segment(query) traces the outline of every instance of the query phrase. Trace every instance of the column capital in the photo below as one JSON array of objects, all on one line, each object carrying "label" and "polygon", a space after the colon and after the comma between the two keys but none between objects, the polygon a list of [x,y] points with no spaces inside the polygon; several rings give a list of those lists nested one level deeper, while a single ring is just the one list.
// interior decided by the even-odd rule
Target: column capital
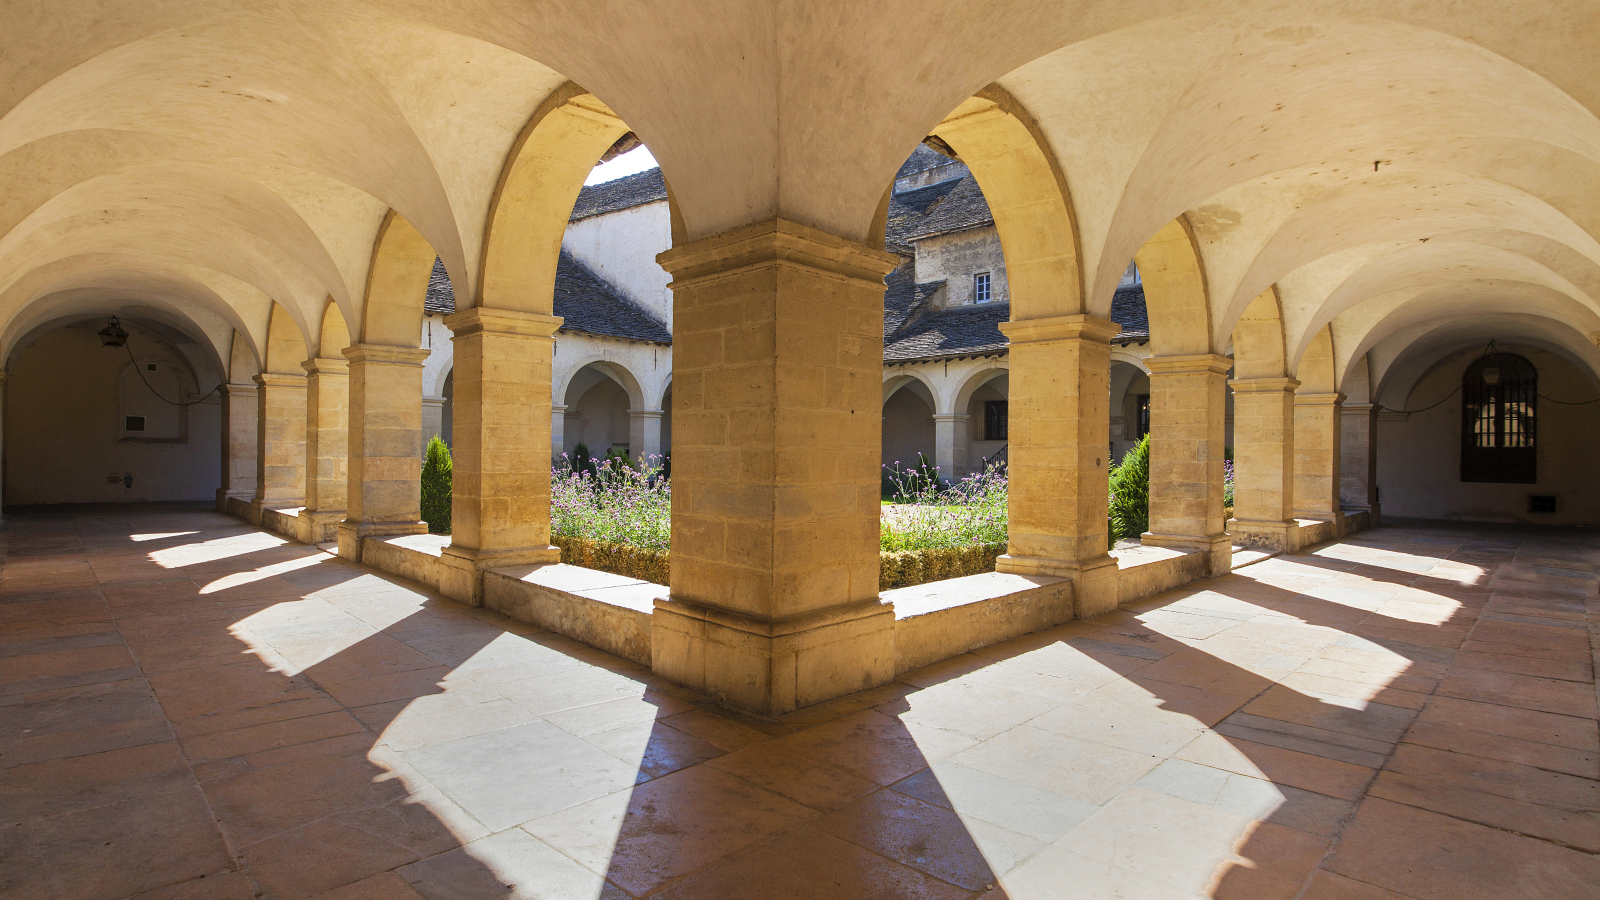
[{"label": "column capital", "polygon": [[[635,418],[655,418],[660,419],[664,414],[664,409],[630,409],[628,412],[629,416]],[[564,411],[566,407],[559,407]]]},{"label": "column capital", "polygon": [[303,387],[307,376],[278,373],[263,373],[254,376],[253,380],[256,385],[263,387]]},{"label": "column capital", "polygon": [[1266,378],[1232,379],[1228,382],[1229,387],[1236,393],[1293,393],[1299,388],[1300,382],[1293,378],[1281,377],[1270,377]]},{"label": "column capital", "polygon": [[1233,360],[1228,357],[1215,354],[1191,354],[1149,357],[1144,360],[1152,375],[1207,374],[1226,374],[1233,366]]},{"label": "column capital", "polygon": [[901,262],[896,255],[782,218],[748,225],[669,249],[656,257],[657,263],[674,277],[669,287],[675,290],[732,276],[757,267],[773,265],[803,268],[829,277],[879,282]]},{"label": "column capital", "polygon": [[1121,326],[1114,321],[1084,314],[1070,315],[1000,322],[999,327],[1011,343],[1042,343],[1077,340],[1106,344],[1121,331]]},{"label": "column capital", "polygon": [[350,363],[367,363],[421,367],[431,351],[426,349],[376,344],[359,343],[343,349],[342,353]]},{"label": "column capital", "polygon": [[228,382],[223,387],[224,392],[228,394],[254,394],[259,390],[259,386],[253,382]]},{"label": "column capital", "polygon": [[1369,414],[1375,409],[1375,405],[1371,403],[1345,403],[1342,408],[1345,415],[1365,415]]},{"label": "column capital", "polygon": [[474,307],[451,314],[442,321],[453,333],[455,340],[486,333],[542,339],[550,339],[563,323],[562,317],[527,312],[481,307]]},{"label": "column capital", "polygon": [[299,364],[310,375],[348,375],[349,367],[349,360],[341,358],[319,357],[303,361]]},{"label": "column capital", "polygon": [[1337,392],[1297,392],[1295,394],[1295,405],[1301,407],[1332,407],[1340,405],[1345,400],[1345,395]]},{"label": "column capital", "polygon": [[970,420],[970,414],[937,414],[933,416],[935,422],[961,422]]}]

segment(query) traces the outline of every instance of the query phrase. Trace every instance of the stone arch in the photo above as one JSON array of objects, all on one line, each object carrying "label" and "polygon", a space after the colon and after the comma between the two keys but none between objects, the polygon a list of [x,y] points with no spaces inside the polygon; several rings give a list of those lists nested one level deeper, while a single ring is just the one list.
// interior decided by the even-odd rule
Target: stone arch
[{"label": "stone arch", "polygon": [[320,356],[338,358],[341,351],[351,343],[351,337],[344,316],[337,303],[330,297],[325,308],[320,325],[316,354]]},{"label": "stone arch", "polygon": [[960,415],[965,414],[973,396],[978,390],[996,379],[1009,374],[1009,365],[1003,361],[994,362],[969,374],[962,382],[952,396],[949,407],[944,410],[936,410],[936,414],[949,414]]},{"label": "stone arch", "polygon": [[[1077,230],[1068,185],[1055,156],[1032,116],[1000,85],[991,85],[963,103],[934,128],[932,134],[950,146],[972,173],[989,205],[1002,246],[1010,289],[1013,320],[1051,317],[1089,312],[1084,303]],[[1095,313],[1101,316],[1109,315],[1110,296]],[[880,206],[880,216],[886,216],[888,203]]]},{"label": "stone arch", "polygon": [[1268,378],[1286,377],[1285,344],[1280,301],[1275,287],[1269,287],[1254,298],[1242,314],[1233,329],[1231,337],[1236,379]]},{"label": "stone arch", "polygon": [[1303,393],[1332,393],[1337,392],[1340,380],[1335,368],[1334,344],[1331,326],[1324,326],[1311,339],[1297,364],[1295,377],[1300,383],[1299,391]]},{"label": "stone arch", "polygon": [[306,342],[298,326],[292,320],[289,313],[282,305],[274,303],[271,311],[268,326],[265,358],[263,368],[265,373],[285,375],[304,376],[300,363],[308,358]]},{"label": "stone arch", "polygon": [[474,306],[550,315],[562,237],[583,182],[603,153],[629,130],[626,124],[596,97],[570,81],[553,92],[532,115],[511,150],[489,208],[478,277],[478,293],[467,302],[458,302],[458,310]]},{"label": "stone arch", "polygon": [[933,382],[920,372],[912,371],[886,372],[883,387],[883,402],[887,403],[895,393],[910,384],[915,383],[920,384],[927,392],[931,407],[937,414],[940,395]]},{"label": "stone arch", "polygon": [[427,287],[437,255],[429,242],[399,213],[391,209],[386,215],[376,236],[372,261],[369,270],[360,333],[352,336],[358,343],[415,348],[420,346]]},{"label": "stone arch", "polygon": [[1205,271],[1192,229],[1185,215],[1169,221],[1133,256],[1142,280],[1150,326],[1152,355],[1173,356],[1211,353],[1213,346]]},{"label": "stone arch", "polygon": [[646,395],[641,383],[631,370],[621,363],[609,359],[603,355],[596,354],[585,358],[572,365],[557,383],[555,399],[563,405],[571,399],[568,395],[578,377],[585,369],[594,368],[619,385],[627,394],[631,409],[645,409],[644,400]]}]

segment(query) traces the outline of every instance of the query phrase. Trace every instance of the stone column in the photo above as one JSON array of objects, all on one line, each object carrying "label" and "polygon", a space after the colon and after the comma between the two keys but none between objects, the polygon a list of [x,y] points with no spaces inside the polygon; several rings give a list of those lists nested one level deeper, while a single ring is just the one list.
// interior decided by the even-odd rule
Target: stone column
[{"label": "stone column", "polygon": [[552,405],[551,426],[551,460],[559,460],[564,451],[566,405]]},{"label": "stone column", "polygon": [[657,601],[651,627],[654,670],[659,674],[740,707],[773,715],[891,681],[894,676],[894,610],[878,598],[879,556],[883,278],[899,260],[888,253],[778,218],[670,249],[656,259],[674,278],[674,490],[670,597]]},{"label": "stone column", "polygon": [[257,473],[257,450],[258,386],[253,383],[227,383],[222,390],[223,408],[222,412],[221,471],[222,483],[217,492],[217,508],[221,512],[248,517],[248,506],[255,494]]},{"label": "stone column", "polygon": [[441,556],[441,594],[473,606],[482,604],[482,573],[485,568],[559,562],[560,550],[550,544],[550,471],[551,377],[555,332],[563,320],[549,315],[474,307],[451,315],[444,322],[454,333],[452,540]]},{"label": "stone column", "polygon": [[1341,476],[1340,447],[1343,395],[1336,392],[1309,393],[1297,391],[1294,398],[1295,512],[1297,517],[1333,522],[1335,537],[1339,534],[1342,519],[1340,501],[1340,480]]},{"label": "stone column", "polygon": [[315,358],[301,363],[307,373],[306,396],[306,437],[305,446],[306,474],[305,507],[301,510],[297,523],[297,540],[309,544],[337,541],[338,524],[345,518],[348,492],[349,364],[345,358]]},{"label": "stone column", "polygon": [[1151,395],[1149,532],[1141,536],[1144,545],[1201,551],[1207,554],[1207,572],[1215,577],[1231,570],[1232,542],[1224,527],[1224,469],[1226,438],[1226,376],[1233,363],[1228,357],[1213,354],[1149,357]]},{"label": "stone column", "polygon": [[659,457],[661,453],[661,423],[663,411],[659,409],[636,410],[630,409],[630,453],[637,463],[643,464],[651,457]]},{"label": "stone column", "polygon": [[960,415],[934,415],[936,435],[935,454],[935,465],[939,468],[941,477],[953,481],[959,480],[968,474],[970,462],[970,416]]},{"label": "stone column", "polygon": [[1369,527],[1379,525],[1380,507],[1376,493],[1376,407],[1371,403],[1357,404],[1345,403],[1342,408],[1342,424],[1340,441],[1341,505],[1348,509],[1369,511]]},{"label": "stone column", "polygon": [[257,486],[250,508],[250,522],[261,525],[263,510],[300,507],[304,505],[306,474],[305,462],[306,416],[306,376],[269,373],[254,376],[258,387],[258,404]]},{"label": "stone column", "polygon": [[425,533],[428,527],[420,518],[420,486],[421,458],[416,451],[420,441],[423,362],[430,352],[426,349],[361,343],[342,350],[349,364],[348,488],[346,518],[338,526],[338,552],[341,557],[359,561],[365,538]]},{"label": "stone column", "polygon": [[1117,562],[1107,552],[1110,340],[1121,328],[1114,322],[1084,314],[1006,322],[999,326],[1010,340],[1009,445],[1009,552],[998,559],[997,571],[1057,577],[1072,579],[1076,614],[1082,619],[1118,608]]},{"label": "stone column", "polygon": [[1295,430],[1294,425],[1294,392],[1300,383],[1291,378],[1255,378],[1229,381],[1233,390],[1235,415],[1235,500],[1231,536],[1235,544],[1272,553],[1297,550],[1294,505]]},{"label": "stone column", "polygon": [[420,455],[425,458],[427,445],[436,434],[443,439],[443,409],[445,401],[444,397],[423,396],[421,403],[421,419],[422,423]]}]

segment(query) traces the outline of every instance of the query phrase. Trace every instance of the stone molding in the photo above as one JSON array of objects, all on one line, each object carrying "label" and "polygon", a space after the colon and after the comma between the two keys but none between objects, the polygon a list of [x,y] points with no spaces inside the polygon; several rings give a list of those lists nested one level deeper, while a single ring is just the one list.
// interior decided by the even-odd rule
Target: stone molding
[{"label": "stone molding", "polygon": [[1337,406],[1345,400],[1345,395],[1337,392],[1321,392],[1303,393],[1296,391],[1294,405],[1298,407],[1332,407]]},{"label": "stone molding", "polygon": [[[649,418],[659,419],[663,417],[665,411],[662,409],[646,409],[638,410],[630,409],[627,414],[632,418],[651,419]],[[565,407],[553,407],[553,411],[556,410],[565,411]]]},{"label": "stone molding", "polygon": [[359,343],[346,348],[341,352],[350,364],[360,363],[378,365],[412,366],[420,369],[432,351],[428,349],[376,344]]},{"label": "stone molding", "polygon": [[1362,403],[1358,404],[1346,403],[1342,406],[1343,414],[1348,416],[1359,415],[1366,415],[1371,414],[1375,407],[1373,403]]},{"label": "stone molding", "polygon": [[259,385],[253,382],[247,383],[236,383],[230,382],[223,385],[223,390],[226,394],[233,395],[255,394],[259,389]]},{"label": "stone molding", "polygon": [[1286,377],[1269,377],[1267,378],[1235,379],[1228,380],[1228,384],[1235,394],[1244,393],[1293,393],[1302,385],[1298,380]]},{"label": "stone molding", "polygon": [[1082,340],[1108,344],[1121,330],[1121,326],[1113,321],[1085,314],[1070,315],[1003,322],[998,326],[1011,343],[1044,343],[1073,340]]},{"label": "stone molding", "polygon": [[1229,357],[1213,354],[1192,354],[1190,355],[1157,356],[1149,357],[1144,360],[1151,376],[1199,374],[1226,374],[1233,366],[1233,360]]},{"label": "stone molding", "polygon": [[349,376],[349,359],[318,357],[300,362],[301,367],[305,369],[308,375],[329,376]]},{"label": "stone molding", "polygon": [[562,317],[527,312],[480,307],[475,307],[459,311],[444,318],[442,323],[453,332],[453,341],[485,333],[550,340],[563,323]]},{"label": "stone molding", "polygon": [[767,266],[803,268],[826,277],[878,283],[901,262],[898,256],[781,218],[742,227],[667,250],[657,256],[657,262],[674,278],[668,287],[679,290],[737,276]]},{"label": "stone molding", "polygon": [[254,376],[255,383],[262,387],[304,387],[308,376],[300,375],[273,373],[264,373]]}]

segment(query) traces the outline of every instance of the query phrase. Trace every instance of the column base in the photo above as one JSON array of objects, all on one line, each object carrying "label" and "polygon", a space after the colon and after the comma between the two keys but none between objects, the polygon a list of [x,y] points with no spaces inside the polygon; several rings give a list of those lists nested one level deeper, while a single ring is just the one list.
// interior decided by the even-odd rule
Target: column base
[{"label": "column base", "polygon": [[1119,586],[1118,565],[1116,559],[1108,555],[1086,560],[1070,560],[1005,554],[997,558],[995,571],[1012,574],[1066,578],[1073,583],[1073,601],[1075,617],[1081,620],[1119,609]]},{"label": "column base", "polygon": [[508,566],[545,565],[560,563],[560,548],[555,546],[535,547],[489,552],[452,545],[443,548],[440,559],[440,593],[450,599],[472,606],[483,606],[483,571],[489,568]]},{"label": "column base", "polygon": [[296,498],[282,499],[270,499],[254,498],[249,501],[248,510],[248,518],[250,522],[258,527],[262,526],[264,510],[289,509],[304,506],[304,500]]},{"label": "column base", "polygon": [[305,544],[320,544],[337,540],[339,525],[344,521],[346,514],[344,510],[330,511],[313,511],[302,509],[296,523],[296,540]]},{"label": "column base", "polygon": [[362,562],[362,544],[365,539],[373,537],[386,537],[427,533],[428,527],[426,522],[357,522],[346,519],[337,525],[337,555],[342,558],[356,562]]},{"label": "column base", "polygon": [[651,625],[653,672],[731,705],[766,715],[778,715],[830,699],[892,682],[895,675],[894,606],[874,599],[788,619],[764,620],[682,599],[657,599]]},{"label": "column base", "polygon": [[1299,527],[1295,520],[1251,520],[1235,519],[1230,521],[1233,542],[1249,549],[1272,553],[1289,553],[1298,549],[1297,535]]},{"label": "column base", "polygon": [[1209,577],[1216,577],[1231,572],[1233,537],[1226,533],[1200,536],[1186,535],[1146,533],[1141,536],[1141,543],[1145,546],[1152,546],[1183,550],[1197,550],[1207,554],[1207,573]]}]

